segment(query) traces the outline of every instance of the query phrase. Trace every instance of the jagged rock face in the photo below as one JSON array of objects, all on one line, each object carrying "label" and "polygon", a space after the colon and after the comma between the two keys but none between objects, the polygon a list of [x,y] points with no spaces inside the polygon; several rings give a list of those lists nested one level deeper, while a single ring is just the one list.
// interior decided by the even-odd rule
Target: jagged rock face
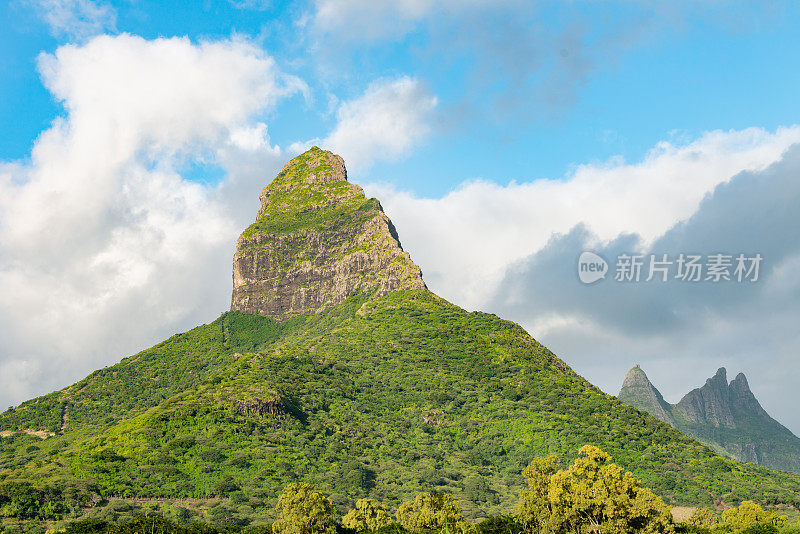
[{"label": "jagged rock face", "polygon": [[637,365],[629,371],[625,378],[619,397],[625,403],[638,409],[649,413],[658,419],[665,423],[672,424],[672,418],[669,412],[670,408],[660,393],[651,383],[642,369]]},{"label": "jagged rock face", "polygon": [[720,368],[713,377],[708,379],[703,387],[693,390],[683,397],[675,408],[687,421],[697,424],[708,424],[716,427],[735,428],[736,424],[731,409],[731,393],[729,389],[725,368]]},{"label": "jagged rock face", "polygon": [[637,366],[632,369],[625,378],[619,397],[625,403],[650,414],[721,453],[743,461],[747,461],[774,468],[800,472],[800,440],[766,413],[751,391],[744,374],[740,373],[728,384],[725,368],[720,368],[702,387],[690,391],[676,404],[667,403],[656,388],[651,384],[642,370]]},{"label": "jagged rock face", "polygon": [[231,310],[268,316],[283,320],[299,315],[313,313],[341,303],[351,294],[364,293],[381,296],[395,290],[421,289],[425,287],[420,270],[402,248],[394,227],[376,199],[367,199],[359,186],[348,182],[344,162],[341,157],[315,147],[286,164],[280,173],[260,194],[261,207],[256,220],[238,239],[233,261],[233,287]]}]

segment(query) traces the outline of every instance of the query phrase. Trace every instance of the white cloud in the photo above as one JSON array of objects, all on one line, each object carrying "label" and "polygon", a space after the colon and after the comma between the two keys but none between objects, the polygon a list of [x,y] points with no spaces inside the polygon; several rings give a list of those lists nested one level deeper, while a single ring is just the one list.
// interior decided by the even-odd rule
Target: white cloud
[{"label": "white cloud", "polygon": [[54,37],[81,41],[93,36],[115,28],[116,20],[116,12],[111,5],[93,0],[30,0],[31,4],[35,7],[41,17],[48,25]]},{"label": "white cloud", "polygon": [[563,180],[538,180],[504,186],[479,180],[467,183],[440,199],[419,198],[391,187],[378,184],[367,185],[368,194],[379,197],[397,226],[404,244],[421,267],[431,289],[468,308],[478,308],[486,302],[510,264],[543,248],[554,234],[566,233],[582,222],[600,241],[613,239],[626,232],[636,232],[647,244],[676,223],[692,215],[705,195],[742,170],[760,170],[777,160],[788,146],[800,140],[800,127],[778,129],[774,134],[757,128],[727,132],[711,132],[688,144],[660,143],[640,162],[630,164],[615,159],[603,165],[582,165]]},{"label": "white cloud", "polygon": [[[212,319],[228,307],[230,260],[237,233],[256,213],[258,190],[278,170],[285,155],[270,143],[266,126],[258,119],[279,100],[306,88],[299,79],[283,74],[270,56],[245,41],[233,40],[195,44],[180,38],[148,40],[128,35],[98,37],[81,46],[62,46],[52,55],[42,55],[38,63],[46,86],[63,104],[66,113],[37,139],[28,162],[0,164],[0,323],[3,327],[0,339],[0,402],[10,403],[64,385],[99,366],[109,364],[174,332]],[[210,187],[183,179],[179,170],[195,162],[217,165],[227,175],[222,185]]]},{"label": "white cloud", "polygon": [[335,130],[321,143],[327,148],[341,155],[350,166],[357,169],[367,167],[376,159],[394,159],[402,156],[423,139],[430,131],[429,120],[438,100],[416,78],[404,77],[395,80],[376,82],[370,85],[364,94],[355,99],[342,103],[337,110],[337,122]]}]

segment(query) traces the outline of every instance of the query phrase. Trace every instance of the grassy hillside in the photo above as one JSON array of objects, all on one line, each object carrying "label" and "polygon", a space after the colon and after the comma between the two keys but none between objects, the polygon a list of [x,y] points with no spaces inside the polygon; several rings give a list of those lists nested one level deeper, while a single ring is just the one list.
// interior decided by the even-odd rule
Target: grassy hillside
[{"label": "grassy hillside", "polygon": [[[30,402],[0,416],[0,429],[50,429],[58,435],[42,440],[22,433],[0,440],[0,506],[10,483],[27,481],[44,492],[39,497],[85,506],[109,497],[230,497],[230,512],[243,517],[270,513],[279,489],[289,481],[313,482],[343,508],[364,495],[394,505],[418,492],[433,489],[454,493],[470,517],[506,512],[514,505],[523,482],[521,472],[534,456],[553,453],[570,460],[582,444],[597,444],[671,503],[709,505],[750,499],[764,503],[798,503],[800,477],[726,459],[649,415],[629,407],[589,384],[517,325],[484,313],[469,313],[424,290],[393,293],[375,300],[359,295],[328,311],[283,322],[233,312],[92,375],[72,387]],[[61,413],[66,404],[70,422],[61,430]]]}]

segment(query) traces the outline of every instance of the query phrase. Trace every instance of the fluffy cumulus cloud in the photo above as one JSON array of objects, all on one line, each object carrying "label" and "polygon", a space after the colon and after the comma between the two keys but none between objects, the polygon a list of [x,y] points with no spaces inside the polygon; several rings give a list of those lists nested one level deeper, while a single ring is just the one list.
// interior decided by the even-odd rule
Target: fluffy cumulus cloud
[{"label": "fluffy cumulus cloud", "polygon": [[[477,181],[465,185],[441,199],[423,199],[375,184],[367,189],[381,197],[407,248],[419,262],[431,289],[466,307],[492,311],[519,322],[593,382],[615,394],[628,368],[639,362],[673,402],[724,364],[733,373],[744,371],[769,411],[796,431],[800,429],[800,419],[783,401],[790,398],[800,370],[793,362],[800,339],[793,326],[800,317],[796,269],[800,262],[800,243],[794,233],[800,222],[793,207],[800,199],[797,178],[800,168],[800,128],[784,128],[771,133],[758,129],[711,133],[685,145],[659,144],[642,162],[581,166],[569,178],[503,186]],[[620,253],[667,254],[674,259],[681,253],[763,255],[764,261],[758,283],[689,284],[680,282],[625,284],[606,279],[588,287],[578,282],[576,260],[583,250],[595,250],[613,264]]]},{"label": "fluffy cumulus cloud", "polygon": [[110,29],[114,29],[116,22],[116,12],[111,5],[93,0],[30,0],[30,4],[36,9],[55,37],[81,41]]},{"label": "fluffy cumulus cloud", "polygon": [[339,106],[337,112],[337,124],[329,136],[322,141],[323,146],[343,156],[350,166],[357,169],[366,167],[376,159],[394,159],[406,154],[413,146],[421,142],[429,132],[431,116],[438,101],[419,80],[407,76],[394,80],[376,82],[370,85],[364,94]]},{"label": "fluffy cumulus cloud", "polygon": [[[258,188],[276,172],[285,156],[271,144],[262,117],[281,99],[306,89],[301,81],[280,71],[271,57],[245,41],[229,40],[196,44],[181,38],[148,40],[128,35],[96,37],[82,46],[62,46],[53,54],[40,56],[39,66],[45,85],[62,104],[66,113],[38,137],[29,160],[0,164],[0,325],[0,401],[13,402],[60,385],[174,332],[211,319],[226,308],[231,283],[226,275],[236,234],[256,210]],[[182,177],[198,166],[214,167],[226,177],[221,184],[201,184]]]}]

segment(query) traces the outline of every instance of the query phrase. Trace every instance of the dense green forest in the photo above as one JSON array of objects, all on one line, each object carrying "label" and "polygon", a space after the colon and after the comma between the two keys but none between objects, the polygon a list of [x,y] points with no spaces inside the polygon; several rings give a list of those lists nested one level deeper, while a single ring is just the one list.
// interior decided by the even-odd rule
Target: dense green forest
[{"label": "dense green forest", "polygon": [[[766,504],[798,505],[800,477],[726,459],[652,417],[627,406],[588,383],[515,324],[485,313],[467,312],[424,290],[396,292],[377,299],[356,295],[334,309],[284,322],[233,312],[93,374],[69,388],[26,403],[0,416],[0,430],[18,431],[0,441],[0,514],[29,519],[55,519],[81,516],[101,503],[124,509],[132,499],[222,501],[230,520],[272,519],[276,496],[287,483],[312,483],[344,509],[365,495],[393,507],[425,490],[453,493],[469,519],[505,514],[513,507],[524,484],[522,470],[536,455],[555,454],[569,462],[584,443],[598,445],[671,504],[716,506],[750,500]],[[56,434],[43,440],[19,430],[47,430]]]}]

